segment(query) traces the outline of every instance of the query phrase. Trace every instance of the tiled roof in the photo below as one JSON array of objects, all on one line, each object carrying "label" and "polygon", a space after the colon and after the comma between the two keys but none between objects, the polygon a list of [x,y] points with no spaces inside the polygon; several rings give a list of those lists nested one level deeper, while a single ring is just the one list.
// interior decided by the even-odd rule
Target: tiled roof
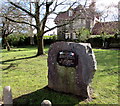
[{"label": "tiled roof", "polygon": [[116,21],[112,21],[114,22],[99,22],[95,24],[92,30],[92,34],[96,34],[94,35],[101,34],[103,32],[107,33],[108,34],[112,34],[116,33],[116,32],[118,29],[118,22]]}]

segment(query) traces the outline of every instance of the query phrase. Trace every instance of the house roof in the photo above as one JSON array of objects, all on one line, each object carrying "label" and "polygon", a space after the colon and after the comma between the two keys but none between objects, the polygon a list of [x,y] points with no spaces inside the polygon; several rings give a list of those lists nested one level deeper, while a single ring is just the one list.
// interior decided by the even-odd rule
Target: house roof
[{"label": "house roof", "polygon": [[117,21],[114,21],[110,22],[99,22],[95,24],[92,30],[92,34],[97,35],[98,34],[102,34],[100,33],[104,32],[108,34],[113,34],[117,32],[118,28],[118,22]]},{"label": "house roof", "polygon": [[[77,16],[79,16],[79,18],[89,18],[93,19],[94,17],[93,10],[92,10],[89,8],[85,8],[81,5],[77,6],[77,7],[73,9],[68,9],[68,10],[64,12],[60,12],[57,16],[54,21],[56,24],[62,21],[66,21],[67,19],[67,21],[72,19],[76,17]],[[71,10],[73,12],[72,16],[69,16],[69,10]]]}]

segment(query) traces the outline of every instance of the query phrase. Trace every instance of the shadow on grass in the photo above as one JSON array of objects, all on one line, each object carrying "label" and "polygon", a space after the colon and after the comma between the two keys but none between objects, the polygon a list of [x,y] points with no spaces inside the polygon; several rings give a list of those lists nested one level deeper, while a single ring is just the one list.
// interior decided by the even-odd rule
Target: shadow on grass
[{"label": "shadow on grass", "polygon": [[37,49],[37,47],[33,45],[34,46],[30,45],[31,46],[22,46],[10,48],[12,49],[9,51],[5,50],[7,49],[1,48],[2,49],[2,53],[9,53],[13,52],[26,51],[33,50]]},{"label": "shadow on grass", "polygon": [[14,50],[6,51],[2,51],[2,53],[8,53],[21,51],[25,51],[27,50],[23,50],[17,49],[19,50]]},{"label": "shadow on grass", "polygon": [[29,59],[37,57],[36,54],[35,56],[25,57],[23,58],[13,59],[2,61],[0,61],[0,63],[5,64],[3,63],[10,62],[19,60],[28,59]]},{"label": "shadow on grass", "polygon": [[68,94],[57,92],[51,89],[46,86],[47,87],[45,87],[41,89],[36,91],[29,94],[23,95],[19,97],[14,99],[13,101],[15,106],[21,106],[21,104],[32,105],[32,106],[34,105],[36,106],[36,104],[40,105],[41,104],[43,100],[50,100],[52,103],[52,105],[66,104],[70,106],[72,106],[79,103],[79,102],[84,100],[85,99],[69,94]]},{"label": "shadow on grass", "polygon": [[15,64],[11,63],[8,67],[1,69],[3,70],[7,70],[11,68],[11,67],[15,67]]}]

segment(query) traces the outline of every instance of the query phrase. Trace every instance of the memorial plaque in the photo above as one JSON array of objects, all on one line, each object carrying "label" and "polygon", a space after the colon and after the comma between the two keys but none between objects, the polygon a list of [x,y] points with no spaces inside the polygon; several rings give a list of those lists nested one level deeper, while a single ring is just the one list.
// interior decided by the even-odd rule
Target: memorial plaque
[{"label": "memorial plaque", "polygon": [[58,61],[59,65],[69,67],[74,67],[78,64],[78,60],[77,56],[74,52],[70,51],[59,51],[57,57],[57,63]]},{"label": "memorial plaque", "polygon": [[49,50],[48,53],[48,87],[56,91],[62,92],[69,93],[79,96],[80,96],[83,98],[89,98],[91,95],[90,82],[91,82],[95,72],[96,68],[96,62],[94,52],[93,52],[90,44],[88,43],[79,43],[69,42],[65,42],[61,41],[63,42],[56,42],[51,45]]}]

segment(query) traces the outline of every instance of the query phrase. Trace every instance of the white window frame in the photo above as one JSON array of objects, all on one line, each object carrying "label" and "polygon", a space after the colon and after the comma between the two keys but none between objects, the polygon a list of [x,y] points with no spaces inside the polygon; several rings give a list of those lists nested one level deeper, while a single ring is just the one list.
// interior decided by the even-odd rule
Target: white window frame
[{"label": "white window frame", "polygon": [[70,39],[71,35],[70,33],[65,33],[65,39]]},{"label": "white window frame", "polygon": [[69,10],[69,16],[72,16],[73,15],[73,11],[71,10]]}]

